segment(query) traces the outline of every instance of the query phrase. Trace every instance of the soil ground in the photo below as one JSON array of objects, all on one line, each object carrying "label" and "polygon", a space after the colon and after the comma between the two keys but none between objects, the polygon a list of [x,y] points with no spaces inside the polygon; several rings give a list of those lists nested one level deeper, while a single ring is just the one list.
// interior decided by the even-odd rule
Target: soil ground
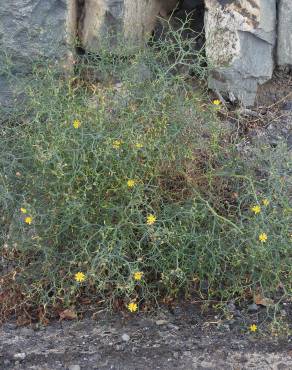
[{"label": "soil ground", "polygon": [[122,314],[111,316],[102,313],[95,315],[95,319],[87,318],[80,321],[63,321],[55,322],[46,327],[17,327],[10,323],[4,325],[1,330],[0,370],[17,370],[53,370],[62,369],[75,370],[86,369],[115,370],[182,369],[189,370],[194,369],[217,370],[266,369],[285,370],[292,369],[292,338],[266,337],[260,331],[252,334],[245,325],[241,325],[237,322],[220,320],[217,316],[201,316],[194,306],[185,311],[178,307],[171,312],[166,310],[161,310],[155,316],[143,314],[132,315]]}]

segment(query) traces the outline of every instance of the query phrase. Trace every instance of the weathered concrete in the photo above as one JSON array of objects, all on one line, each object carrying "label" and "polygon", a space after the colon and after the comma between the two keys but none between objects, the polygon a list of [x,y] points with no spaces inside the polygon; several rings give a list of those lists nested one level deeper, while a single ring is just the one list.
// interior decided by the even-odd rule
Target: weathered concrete
[{"label": "weathered concrete", "polygon": [[278,37],[277,58],[277,62],[279,66],[283,66],[288,65],[292,66],[292,0],[279,0],[278,9]]},{"label": "weathered concrete", "polygon": [[229,99],[233,100],[237,99],[247,106],[254,104],[258,84],[262,84],[270,79],[272,75],[274,67],[273,51],[275,46],[276,38],[276,0],[251,0],[226,1],[220,0],[205,0],[206,8],[205,18],[206,38],[206,53],[211,69],[209,80],[209,84],[210,88],[227,95]]}]

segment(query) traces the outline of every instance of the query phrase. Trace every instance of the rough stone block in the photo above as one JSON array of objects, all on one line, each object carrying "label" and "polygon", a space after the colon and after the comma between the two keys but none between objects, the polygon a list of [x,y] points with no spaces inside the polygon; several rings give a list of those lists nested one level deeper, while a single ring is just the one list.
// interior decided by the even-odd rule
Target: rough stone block
[{"label": "rough stone block", "polygon": [[206,10],[205,14],[206,44],[206,53],[211,70],[209,80],[209,87],[228,96],[232,100],[237,99],[247,106],[253,105],[256,95],[258,84],[262,84],[271,78],[274,67],[274,60],[273,55],[276,39],[276,0],[238,0],[234,1],[218,0],[205,0]]},{"label": "rough stone block", "polygon": [[80,21],[79,30],[81,41],[85,49],[91,51],[98,53],[101,47],[107,42],[110,49],[116,49],[126,40],[135,46],[143,44],[154,28],[161,6],[161,0],[85,0],[82,17]]},{"label": "rough stone block", "polygon": [[283,66],[288,65],[292,66],[292,0],[279,0],[278,9],[279,14],[278,15],[278,37],[277,58],[277,62],[279,66]]},{"label": "rough stone block", "polygon": [[[33,61],[37,60],[43,57],[64,62],[70,55],[70,48],[76,33],[76,23],[77,19],[76,8],[76,0],[11,0],[7,1],[2,0],[0,8],[0,103],[5,104],[11,101],[11,97],[13,93],[15,81],[15,77],[19,77],[29,72]],[[9,82],[9,74],[13,79],[13,87]]]}]

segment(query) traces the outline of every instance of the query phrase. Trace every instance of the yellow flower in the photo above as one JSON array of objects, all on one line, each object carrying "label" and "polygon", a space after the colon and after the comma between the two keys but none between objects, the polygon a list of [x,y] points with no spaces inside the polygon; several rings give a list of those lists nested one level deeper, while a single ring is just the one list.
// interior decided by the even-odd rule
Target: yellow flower
[{"label": "yellow flower", "polygon": [[82,272],[77,272],[75,275],[75,280],[78,282],[84,282],[86,279],[86,277],[84,273]]},{"label": "yellow flower", "polygon": [[24,208],[20,208],[21,213],[26,214],[27,212],[28,211]]},{"label": "yellow flower", "polygon": [[266,233],[261,233],[259,236],[259,240],[263,243],[267,241],[268,238]]},{"label": "yellow flower", "polygon": [[119,149],[122,143],[122,141],[120,140],[114,140],[112,144],[113,148],[115,149]]},{"label": "yellow flower", "polygon": [[259,214],[261,211],[261,207],[258,205],[253,205],[255,206],[251,207],[251,211],[255,213],[255,214]]},{"label": "yellow flower", "polygon": [[130,302],[127,307],[129,308],[127,309],[131,312],[136,312],[138,307],[136,303],[134,302]]},{"label": "yellow flower", "polygon": [[143,148],[143,144],[141,143],[137,143],[135,144],[136,148],[140,149]]},{"label": "yellow flower", "polygon": [[32,222],[32,217],[29,216],[24,219],[24,220],[26,224],[30,225]]},{"label": "yellow flower", "polygon": [[136,181],[132,179],[129,179],[127,182],[127,186],[130,188],[132,188],[136,185]]},{"label": "yellow flower", "polygon": [[257,325],[256,324],[252,324],[251,326],[250,324],[249,330],[252,332],[256,332],[257,330]]},{"label": "yellow flower", "polygon": [[156,221],[156,216],[152,214],[151,214],[147,216],[147,224],[149,225],[153,225]]},{"label": "yellow flower", "polygon": [[221,103],[221,101],[217,99],[215,99],[214,101],[213,99],[213,103],[215,106],[219,106]]},{"label": "yellow flower", "polygon": [[263,199],[262,203],[263,203],[264,206],[268,206],[270,203],[271,202],[267,199]]},{"label": "yellow flower", "polygon": [[76,130],[77,129],[81,126],[81,122],[77,119],[76,118],[73,122],[73,126]]},{"label": "yellow flower", "polygon": [[133,275],[134,279],[134,280],[139,281],[141,280],[143,276],[143,272],[139,271],[136,272],[135,271]]}]

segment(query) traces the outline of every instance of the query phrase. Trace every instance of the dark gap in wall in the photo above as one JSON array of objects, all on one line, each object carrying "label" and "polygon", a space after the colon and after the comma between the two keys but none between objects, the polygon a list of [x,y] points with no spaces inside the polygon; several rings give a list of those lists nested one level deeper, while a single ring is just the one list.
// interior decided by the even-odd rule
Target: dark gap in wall
[{"label": "dark gap in wall", "polygon": [[276,36],[276,41],[275,46],[273,52],[273,56],[275,64],[276,66],[277,64],[277,55],[278,41],[279,25],[279,4],[278,0],[276,2],[276,31],[277,29]]},{"label": "dark gap in wall", "polygon": [[74,0],[78,3],[76,4],[77,8],[77,26],[76,35],[77,37],[76,54],[79,56],[85,55],[86,53],[85,49],[82,47],[81,42],[81,31],[83,23],[84,13],[85,0]]},{"label": "dark gap in wall", "polygon": [[[183,39],[192,40],[192,48],[196,51],[200,52],[204,47],[205,43],[204,24],[204,17],[205,11],[204,0],[160,0],[162,5],[160,13],[160,17],[154,30],[152,40],[151,39],[148,44],[150,48],[156,40],[165,41],[164,37],[167,30],[170,26],[173,31],[177,30],[183,26],[182,37]],[[92,53],[85,49],[80,42],[82,34],[81,33],[84,26],[84,21],[86,0],[75,0],[77,3],[77,37],[79,41],[76,47],[76,51],[78,62],[75,69],[78,74],[81,69],[87,75],[86,79],[92,80],[99,80],[99,75],[97,71],[96,64],[101,60],[101,56],[96,53]],[[113,63],[118,60],[120,61],[124,58],[130,61],[133,56],[129,56],[125,57],[113,54],[110,51],[108,57],[111,57]],[[191,66],[186,73],[192,76],[193,75],[193,69]],[[196,60],[189,61],[195,64]],[[205,64],[202,61],[200,65]]]},{"label": "dark gap in wall", "polygon": [[[171,2],[165,1],[165,6],[162,5],[162,10],[160,11],[161,19],[158,21],[157,26],[154,32],[154,39],[163,38],[163,34],[170,26],[174,31],[180,28],[183,23],[187,27],[183,33],[183,37],[187,39],[192,38],[196,38],[197,48],[200,49],[203,47],[205,41],[204,30],[204,15],[205,11],[204,0],[181,0],[179,1],[173,1]],[[172,2],[172,7],[168,6]]]},{"label": "dark gap in wall", "polygon": [[173,38],[172,33],[178,31],[181,42],[187,41],[185,45],[191,48],[192,59],[189,61],[189,65],[181,66],[180,71],[190,76],[196,76],[196,66],[206,67],[205,48],[205,30],[204,26],[205,8],[205,4],[204,0],[182,0],[178,1],[160,0],[162,4],[162,9],[160,12],[160,17],[157,23],[150,45],[155,45],[155,41],[166,42],[166,43]]}]

